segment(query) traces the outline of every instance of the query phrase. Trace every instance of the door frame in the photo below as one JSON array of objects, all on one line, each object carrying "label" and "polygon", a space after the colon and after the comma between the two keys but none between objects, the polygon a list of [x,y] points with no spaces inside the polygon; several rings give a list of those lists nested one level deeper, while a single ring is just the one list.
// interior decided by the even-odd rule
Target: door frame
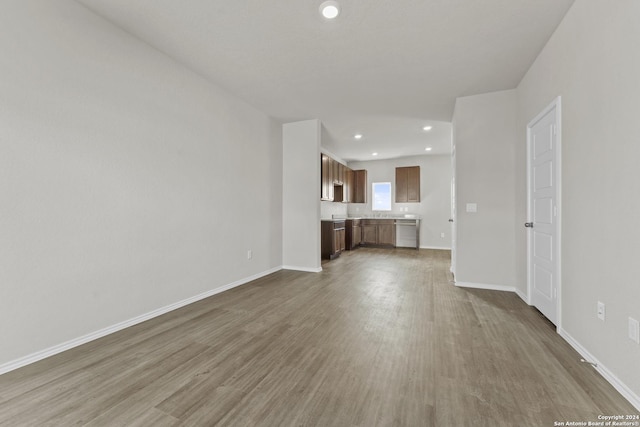
[{"label": "door frame", "polygon": [[451,243],[451,262],[450,271],[453,275],[455,280],[456,266],[456,243],[457,239],[456,218],[456,195],[455,178],[452,178],[451,183],[451,218],[449,219],[450,223]]},{"label": "door frame", "polygon": [[[561,290],[562,276],[562,264],[561,260],[562,254],[561,250],[562,246],[562,176],[561,172],[562,168],[562,145],[561,96],[558,96],[545,108],[527,124],[526,135],[527,209],[527,222],[532,221],[532,204],[531,181],[532,164],[531,153],[531,129],[542,118],[555,108],[556,138],[555,156],[554,158],[556,179],[555,186],[556,216],[556,233],[555,246],[553,249],[555,253],[555,263],[556,307],[556,331],[559,333],[562,329],[562,294]],[[532,234],[528,229],[527,234],[527,296],[529,304],[533,304],[531,279],[532,265],[531,247],[532,243]]]},{"label": "door frame", "polygon": [[456,153],[455,134],[454,136],[455,129],[452,127],[451,138],[451,145],[452,149],[451,156],[451,165],[452,169],[451,180],[451,216],[449,220],[450,221],[451,243],[451,262],[450,269],[455,281],[457,248],[457,202],[456,173]]}]

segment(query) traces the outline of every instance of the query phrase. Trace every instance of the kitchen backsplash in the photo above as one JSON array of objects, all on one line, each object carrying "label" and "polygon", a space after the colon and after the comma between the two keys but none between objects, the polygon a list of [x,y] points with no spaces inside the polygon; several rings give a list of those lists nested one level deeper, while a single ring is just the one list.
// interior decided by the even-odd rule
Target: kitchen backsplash
[{"label": "kitchen backsplash", "polygon": [[321,219],[331,219],[335,215],[340,215],[347,216],[348,203],[341,203],[326,201],[321,201]]}]

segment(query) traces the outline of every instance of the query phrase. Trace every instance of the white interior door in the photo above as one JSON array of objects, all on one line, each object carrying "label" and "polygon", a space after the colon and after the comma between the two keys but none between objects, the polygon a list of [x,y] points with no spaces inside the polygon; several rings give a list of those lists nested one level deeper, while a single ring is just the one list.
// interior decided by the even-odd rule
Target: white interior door
[{"label": "white interior door", "polygon": [[451,265],[450,269],[455,279],[456,265],[456,242],[457,238],[456,233],[456,187],[455,183],[456,171],[456,156],[455,145],[453,145],[452,150],[452,169],[451,192],[451,216],[449,220],[450,224],[451,240]]},{"label": "white interior door", "polygon": [[558,318],[559,256],[559,166],[559,98],[530,123],[527,130],[528,160],[528,221],[525,225],[528,229],[528,285],[531,304],[535,307],[553,323],[557,325]]}]

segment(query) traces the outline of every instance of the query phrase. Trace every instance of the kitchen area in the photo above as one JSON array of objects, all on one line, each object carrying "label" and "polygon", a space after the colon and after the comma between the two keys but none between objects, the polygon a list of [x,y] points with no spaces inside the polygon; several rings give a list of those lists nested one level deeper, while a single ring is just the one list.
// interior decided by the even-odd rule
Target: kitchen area
[{"label": "kitchen area", "polygon": [[321,156],[321,259],[334,259],[344,252],[363,246],[383,248],[409,248],[415,250],[422,248],[449,250],[451,244],[449,219],[451,202],[450,189],[451,169],[450,156],[415,156],[397,159],[377,160],[361,162],[342,162],[323,152]]}]

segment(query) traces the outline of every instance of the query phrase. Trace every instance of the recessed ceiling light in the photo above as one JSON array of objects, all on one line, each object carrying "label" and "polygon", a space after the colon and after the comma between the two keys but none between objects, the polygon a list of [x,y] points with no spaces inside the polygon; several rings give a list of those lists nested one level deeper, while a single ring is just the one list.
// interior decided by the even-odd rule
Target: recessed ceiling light
[{"label": "recessed ceiling light", "polygon": [[427,147],[426,146],[425,151],[431,151],[432,149],[432,147]]},{"label": "recessed ceiling light", "polygon": [[374,156],[377,156],[378,154],[379,153],[375,152],[371,154]]},{"label": "recessed ceiling light", "polygon": [[432,128],[432,126],[428,125],[429,126],[424,126],[423,129],[425,131],[430,131]]},{"label": "recessed ceiling light", "polygon": [[361,134],[355,134],[354,137],[356,139],[360,139],[364,136]]},{"label": "recessed ceiling light", "polygon": [[327,19],[333,19],[338,16],[340,12],[340,8],[337,2],[332,0],[328,0],[321,4],[319,9],[322,15]]}]

